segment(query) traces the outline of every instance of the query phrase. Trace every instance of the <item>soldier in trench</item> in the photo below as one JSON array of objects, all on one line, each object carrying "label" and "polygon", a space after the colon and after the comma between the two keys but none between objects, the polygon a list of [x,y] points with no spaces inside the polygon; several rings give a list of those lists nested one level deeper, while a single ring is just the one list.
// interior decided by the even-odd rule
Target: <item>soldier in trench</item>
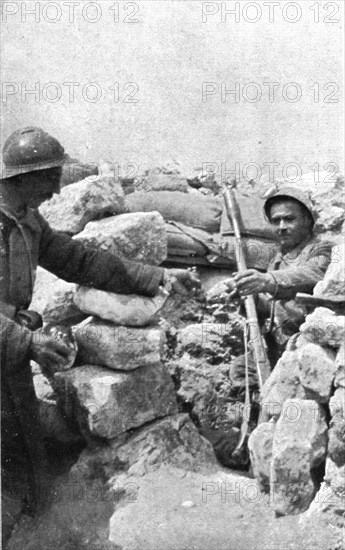
[{"label": "soldier in trench", "polygon": [[[267,342],[268,354],[272,369],[286,348],[293,349],[300,325],[305,321],[305,310],[296,303],[295,297],[298,292],[311,294],[316,283],[322,280],[330,262],[334,243],[317,237],[314,232],[314,224],[316,220],[316,214],[313,203],[302,190],[292,187],[283,187],[266,199],[264,206],[265,214],[275,233],[280,246],[280,250],[269,266],[266,273],[253,269],[249,269],[225,281],[232,296],[241,298],[251,294],[255,295],[259,320]],[[216,453],[221,462],[227,465],[242,467],[248,456],[245,452],[232,458],[232,452],[236,445],[236,437],[231,430],[228,434],[220,433],[203,433],[213,443]],[[236,359],[230,367],[230,378],[232,383],[231,398],[235,400],[243,400],[245,389],[245,364],[244,355]],[[252,395],[256,393],[258,389],[256,370],[253,359],[249,355],[249,382]]]},{"label": "soldier in trench", "polygon": [[201,285],[197,275],[189,270],[177,269],[166,269],[123,260],[116,256],[100,250],[88,249],[86,245],[61,232],[53,231],[38,211],[40,204],[60,191],[62,168],[67,156],[59,141],[38,127],[29,127],[15,131],[5,142],[3,152],[4,174],[0,181],[1,206],[0,211],[0,275],[1,285],[0,308],[1,368],[1,445],[3,505],[2,509],[3,529],[3,540],[7,539],[15,522],[18,509],[34,515],[40,505],[42,484],[44,483],[45,455],[39,428],[37,400],[34,389],[30,366],[30,359],[47,368],[52,368],[68,355],[70,350],[63,342],[39,332],[42,323],[39,314],[28,310],[32,295],[37,265],[41,266],[62,279],[116,293],[134,293],[152,296],[156,294],[160,286],[169,282],[172,290],[185,294],[188,288]]}]

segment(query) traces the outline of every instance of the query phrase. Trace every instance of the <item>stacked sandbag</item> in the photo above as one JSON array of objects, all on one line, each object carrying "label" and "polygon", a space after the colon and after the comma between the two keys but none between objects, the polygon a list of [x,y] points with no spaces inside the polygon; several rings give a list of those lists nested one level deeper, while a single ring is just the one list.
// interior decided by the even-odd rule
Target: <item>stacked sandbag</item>
[{"label": "stacked sandbag", "polygon": [[220,199],[216,197],[207,197],[200,194],[189,194],[178,191],[154,191],[150,192],[138,192],[127,196],[127,201],[130,212],[146,212],[157,211],[161,214],[165,221],[174,221],[211,233],[219,232],[222,209],[222,203]]},{"label": "stacked sandbag", "polygon": [[175,222],[166,223],[168,254],[169,257],[174,256],[190,256],[205,257],[216,244],[216,238],[214,235],[200,229],[191,228],[181,223]]},{"label": "stacked sandbag", "polygon": [[[337,515],[345,513],[343,497],[345,490],[345,364],[344,350],[345,330],[345,316],[326,308],[316,308],[314,312],[308,315],[300,330],[301,334],[297,340],[295,350],[285,351],[263,388],[261,422],[249,438],[249,446],[254,474],[264,491],[270,491],[270,502],[277,515],[295,514],[306,511],[312,503],[311,510],[326,513],[333,511]],[[330,291],[332,296],[344,296],[345,280],[344,268],[339,269],[339,265],[344,266],[345,258],[344,247],[336,247],[332,254],[337,261],[336,265],[330,264],[323,281],[314,291],[316,295],[322,290],[324,298]],[[326,473],[318,494],[320,469],[326,463]],[[328,498],[328,488],[332,493],[332,506]]]}]

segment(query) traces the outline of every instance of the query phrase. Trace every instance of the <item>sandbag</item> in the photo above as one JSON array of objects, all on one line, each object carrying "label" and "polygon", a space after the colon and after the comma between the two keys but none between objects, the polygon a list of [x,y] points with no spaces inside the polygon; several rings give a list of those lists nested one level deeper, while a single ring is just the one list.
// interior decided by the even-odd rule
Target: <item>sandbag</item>
[{"label": "sandbag", "polygon": [[111,321],[117,325],[134,326],[147,326],[154,317],[163,306],[169,294],[165,289],[160,289],[153,298],[131,294],[127,295],[112,293],[86,287],[80,286],[74,296],[75,303],[81,311],[88,314],[97,316],[104,320]]},{"label": "sandbag", "polygon": [[[242,240],[242,245],[246,262],[248,268],[253,268],[262,270],[266,270],[269,264],[274,258],[278,252],[279,246],[277,242],[270,241],[259,237],[244,237]],[[219,253],[219,258],[218,262],[220,262],[222,258],[226,258],[236,264],[236,248],[238,245],[235,237],[230,235],[231,236],[222,236],[222,249]]]},{"label": "sandbag", "polygon": [[190,255],[205,256],[208,252],[207,248],[201,241],[197,240],[184,232],[181,228],[175,225],[170,223],[165,223],[166,228],[168,247],[168,255]]},{"label": "sandbag", "polygon": [[222,201],[215,197],[207,197],[200,194],[192,194],[175,191],[154,191],[150,192],[139,192],[133,193],[127,196],[127,201],[130,212],[145,212],[158,211],[166,221],[174,221],[212,233],[220,231],[220,223],[222,211]]},{"label": "sandbag", "polygon": [[[276,239],[275,235],[269,223],[265,218],[263,208],[264,200],[259,198],[257,195],[247,196],[237,194],[237,202],[238,204],[237,217],[239,221],[241,235],[260,237],[275,241]],[[225,235],[234,234],[233,229],[229,221],[225,206],[224,206],[221,218],[221,234]]]}]

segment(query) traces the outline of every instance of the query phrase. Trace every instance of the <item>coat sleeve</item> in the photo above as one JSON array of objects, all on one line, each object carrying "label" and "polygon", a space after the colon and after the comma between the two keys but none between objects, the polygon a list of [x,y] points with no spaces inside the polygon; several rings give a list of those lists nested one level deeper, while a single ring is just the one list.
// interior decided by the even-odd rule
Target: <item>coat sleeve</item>
[{"label": "coat sleeve", "polygon": [[321,281],[331,261],[333,243],[328,241],[320,241],[312,246],[304,258],[298,261],[295,266],[288,267],[277,271],[270,271],[274,277],[277,285],[275,297],[280,300],[293,299],[298,292],[308,293],[312,293],[313,289],[317,282]]},{"label": "coat sleeve", "polygon": [[26,328],[21,326],[11,319],[0,313],[0,340],[1,362],[1,371],[4,375],[11,373],[15,375],[15,369],[24,363],[29,357],[29,352],[33,333]]},{"label": "coat sleeve", "polygon": [[38,217],[42,232],[39,253],[39,265],[64,280],[108,291],[126,294],[135,293],[152,296],[156,294],[164,272],[163,268],[122,260],[117,256],[107,252],[93,248],[84,243],[74,240],[67,234],[53,230],[39,213]]}]

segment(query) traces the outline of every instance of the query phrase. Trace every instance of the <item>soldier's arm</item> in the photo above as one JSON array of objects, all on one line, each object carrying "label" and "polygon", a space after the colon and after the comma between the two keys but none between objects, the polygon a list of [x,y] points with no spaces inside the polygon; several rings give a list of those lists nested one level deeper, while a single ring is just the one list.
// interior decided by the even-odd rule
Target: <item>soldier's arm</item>
[{"label": "soldier's arm", "polygon": [[132,293],[155,295],[163,278],[163,268],[122,260],[117,256],[107,252],[90,247],[80,241],[74,240],[67,234],[53,230],[40,214],[38,219],[42,229],[42,235],[39,253],[39,265],[63,279],[69,282],[74,282],[108,291],[127,294]]},{"label": "soldier's arm", "polygon": [[312,293],[313,289],[317,283],[322,280],[327,269],[331,261],[333,243],[326,241],[317,244],[311,249],[306,259],[299,264],[285,269],[268,272],[273,279],[270,287],[270,291],[277,299],[293,299],[298,292],[307,293]]},{"label": "soldier's arm", "polygon": [[1,361],[1,370],[7,372],[14,372],[16,366],[21,365],[25,360],[29,358],[32,339],[32,332],[26,328],[21,326],[10,318],[0,313],[0,339]]}]

